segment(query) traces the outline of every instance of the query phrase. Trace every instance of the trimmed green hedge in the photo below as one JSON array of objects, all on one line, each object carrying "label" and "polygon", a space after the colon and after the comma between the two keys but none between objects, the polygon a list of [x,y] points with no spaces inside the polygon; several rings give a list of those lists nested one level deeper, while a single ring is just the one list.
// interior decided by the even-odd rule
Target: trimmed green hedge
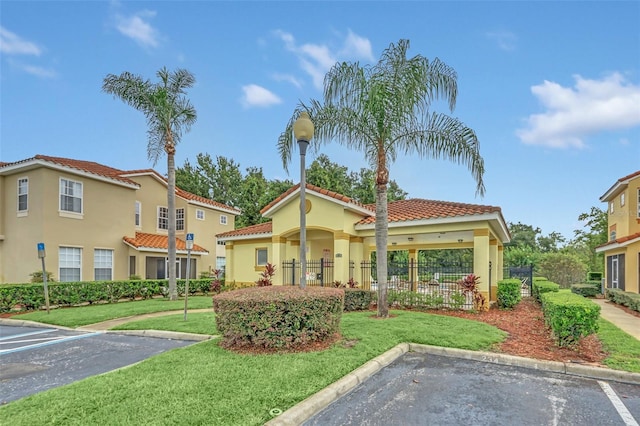
[{"label": "trimmed green hedge", "polygon": [[344,299],[344,312],[357,311],[368,310],[371,306],[375,299],[375,293],[369,290],[354,288],[344,288],[345,292]]},{"label": "trimmed green hedge", "polygon": [[497,296],[497,302],[499,307],[503,309],[511,309],[519,303],[521,299],[521,290],[522,282],[518,279],[506,279],[498,281]]},{"label": "trimmed green hedge", "polygon": [[[168,281],[162,280],[100,281],[72,282],[56,282],[48,283],[49,301],[51,306],[70,306],[99,303],[113,303],[124,299],[128,300],[147,299],[157,296],[167,296]],[[43,283],[29,283],[27,284],[16,284],[0,285],[0,312],[4,312],[41,309],[45,305],[44,288]],[[210,290],[212,279],[189,279],[189,291],[190,295],[201,294],[208,294]],[[185,284],[185,279],[177,280],[178,293],[184,296]]]},{"label": "trimmed green hedge", "polygon": [[216,316],[216,327],[223,336],[221,346],[231,348],[255,348],[272,350],[281,349],[291,349],[311,343],[324,341],[338,333],[343,309],[345,293],[343,289],[310,287],[303,289],[296,286],[268,286],[242,289],[213,296],[213,305]]},{"label": "trimmed green hedge", "polygon": [[539,302],[541,302],[541,295],[550,292],[558,292],[560,288],[559,285],[550,281],[542,280],[536,280],[535,278],[532,287],[532,296]]},{"label": "trimmed green hedge", "polygon": [[600,306],[593,302],[579,295],[569,292],[548,292],[541,294],[542,308],[546,324],[550,327],[557,340],[558,346],[569,346],[578,342],[581,338],[597,332],[598,330],[598,321],[600,313]]},{"label": "trimmed green hedge", "polygon": [[597,282],[597,286],[592,283],[594,282],[588,283],[582,284],[573,284],[571,287],[571,292],[586,297],[595,297],[601,293],[600,282]]},{"label": "trimmed green hedge", "polygon": [[633,310],[640,312],[640,294],[635,293],[627,292],[617,289],[605,289],[605,295],[607,299],[613,302],[627,307]]}]

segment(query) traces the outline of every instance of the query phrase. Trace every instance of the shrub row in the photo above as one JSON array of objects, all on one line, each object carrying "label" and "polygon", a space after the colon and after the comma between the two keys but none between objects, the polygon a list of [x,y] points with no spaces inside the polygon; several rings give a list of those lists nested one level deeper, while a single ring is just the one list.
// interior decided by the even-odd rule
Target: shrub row
[{"label": "shrub row", "polygon": [[[99,303],[112,303],[122,300],[148,299],[157,296],[167,296],[168,284],[167,280],[129,280],[125,281],[98,281],[76,282],[56,282],[48,283],[49,302],[51,306],[69,306]],[[27,284],[12,284],[0,286],[0,312],[9,312],[13,310],[26,310],[41,309],[45,304],[44,287],[42,283]],[[210,278],[202,279],[189,280],[189,291],[190,295],[201,294],[209,294],[212,280]],[[184,296],[185,280],[177,280],[178,293]]]},{"label": "shrub row", "polygon": [[606,289],[605,294],[608,300],[613,302],[627,307],[633,310],[640,312],[640,294],[628,292],[623,291],[619,289]]},{"label": "shrub row", "polygon": [[569,292],[547,292],[541,294],[542,308],[545,322],[551,329],[557,340],[558,346],[569,346],[576,343],[582,338],[598,331],[598,320],[600,313],[600,306],[593,302],[579,295]]},{"label": "shrub row", "polygon": [[213,305],[216,316],[216,324],[218,331],[223,335],[221,344],[226,347],[241,348],[247,347],[271,350],[278,349],[291,349],[311,343],[324,341],[338,332],[343,309],[345,293],[343,289],[310,287],[303,289],[293,286],[267,286],[242,289],[231,292],[222,293],[213,297]]},{"label": "shrub row", "polygon": [[585,297],[595,297],[601,293],[601,281],[595,280],[591,280],[581,284],[573,284],[571,287],[571,292],[581,295]]},{"label": "shrub row", "polygon": [[532,285],[532,296],[541,304],[541,296],[546,293],[553,292],[558,292],[560,287],[558,284],[552,282],[545,279],[538,279],[534,278]]},{"label": "shrub row", "polygon": [[368,310],[371,306],[375,299],[376,293],[371,291],[362,289],[354,288],[344,288],[345,293],[344,296],[344,312],[357,311]]},{"label": "shrub row", "polygon": [[497,302],[499,307],[503,309],[511,309],[519,303],[521,299],[521,290],[522,282],[518,279],[506,279],[498,281],[497,294]]},{"label": "shrub row", "polygon": [[451,309],[462,309],[465,304],[472,305],[473,300],[468,300],[462,291],[451,292],[445,301],[445,294],[438,292],[431,294],[426,294],[409,291],[388,290],[388,304],[394,308],[423,310],[434,309],[440,309],[445,307]]}]

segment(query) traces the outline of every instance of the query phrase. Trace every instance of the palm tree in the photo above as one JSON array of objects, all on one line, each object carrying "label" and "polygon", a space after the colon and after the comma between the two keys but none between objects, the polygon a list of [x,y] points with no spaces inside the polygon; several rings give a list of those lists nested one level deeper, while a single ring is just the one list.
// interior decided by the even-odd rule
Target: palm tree
[{"label": "palm tree", "polygon": [[291,158],[293,145],[292,126],[301,111],[307,111],[314,122],[315,130],[313,141],[316,145],[333,141],[362,152],[376,173],[376,218],[375,227],[378,287],[378,317],[388,318],[387,287],[387,243],[388,231],[387,186],[389,182],[389,164],[396,160],[398,154],[416,155],[422,158],[445,158],[467,165],[477,184],[477,194],[484,195],[484,162],[479,152],[479,144],[475,132],[457,119],[444,114],[429,111],[431,102],[444,97],[453,113],[457,95],[457,75],[454,69],[437,59],[431,61],[420,55],[408,59],[406,55],[409,45],[409,40],[401,40],[385,49],[379,62],[372,66],[362,66],[358,63],[337,63],[326,75],[324,81],[324,105],[314,99],[307,105],[300,102],[278,142],[278,147],[285,169]]},{"label": "palm tree", "polygon": [[146,115],[148,127],[148,142],[147,149],[148,157],[155,165],[163,152],[167,154],[167,168],[168,240],[168,258],[169,292],[170,300],[177,300],[176,269],[176,236],[175,185],[175,159],[176,145],[180,141],[183,131],[188,132],[197,118],[196,110],[187,98],[185,89],[193,86],[196,78],[188,71],[180,68],[171,73],[164,67],[156,73],[160,81],[153,83],[129,72],[124,72],[118,76],[108,73],[103,82],[102,91],[113,95]]}]

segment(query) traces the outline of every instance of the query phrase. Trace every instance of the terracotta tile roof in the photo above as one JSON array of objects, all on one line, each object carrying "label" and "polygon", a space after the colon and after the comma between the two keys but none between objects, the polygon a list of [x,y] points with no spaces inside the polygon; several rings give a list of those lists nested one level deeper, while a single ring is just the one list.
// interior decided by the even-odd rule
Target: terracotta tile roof
[{"label": "terracotta tile roof", "polygon": [[616,181],[599,199],[604,202],[609,200],[612,194],[619,192],[618,190],[626,188],[628,185],[629,181],[637,176],[640,176],[640,170],[639,170],[621,178]]},{"label": "terracotta tile roof", "polygon": [[[210,205],[217,208],[227,210],[235,214],[240,215],[241,211],[237,209],[219,202],[190,193],[176,186],[176,195],[177,195],[185,199],[195,201],[204,204]],[[156,171],[152,169],[140,169],[138,170],[132,170],[123,172],[124,175],[128,176],[137,175],[152,174],[167,185],[167,179]]]},{"label": "terracotta tile roof", "polygon": [[[168,250],[168,235],[149,234],[149,233],[136,232],[135,237],[134,238],[126,236],[122,238],[124,242],[137,249],[155,249]],[[180,251],[186,251],[186,242],[176,236],[176,249]],[[208,250],[194,243],[192,252],[208,253]]]},{"label": "terracotta tile roof", "polygon": [[637,233],[633,234],[632,234],[609,241],[596,247],[596,249],[604,248],[605,247],[616,244],[622,244],[624,243],[635,239],[640,238],[640,232]]},{"label": "terracotta tile roof", "polygon": [[[333,191],[327,190],[323,188],[307,183],[305,186],[306,189],[329,197],[345,203],[352,204],[362,208],[369,209],[370,208],[351,198]],[[290,188],[271,202],[259,212],[263,213],[267,211],[291,194],[296,191],[301,187],[299,183]],[[375,205],[374,208],[375,211]]]},{"label": "terracotta tile roof", "polygon": [[[409,199],[407,200],[392,201],[388,203],[388,217],[389,223],[396,222],[443,218],[476,215],[491,213],[501,213],[500,207],[452,202],[421,199]],[[375,214],[361,220],[357,224],[375,224]],[[368,208],[375,210],[375,205],[369,205]]]},{"label": "terracotta tile roof", "polygon": [[217,238],[234,237],[243,236],[247,236],[265,234],[270,234],[272,231],[272,222],[266,222],[259,224],[253,225],[238,229],[222,233],[216,235]]},{"label": "terracotta tile roof", "polygon": [[129,185],[139,186],[137,183],[126,177],[122,176],[123,171],[94,162],[66,158],[41,155],[37,155],[34,157],[12,163],[2,163],[0,166],[18,165],[18,164],[31,162],[37,160],[55,164],[60,166],[77,170],[98,176],[107,178],[125,183]]}]

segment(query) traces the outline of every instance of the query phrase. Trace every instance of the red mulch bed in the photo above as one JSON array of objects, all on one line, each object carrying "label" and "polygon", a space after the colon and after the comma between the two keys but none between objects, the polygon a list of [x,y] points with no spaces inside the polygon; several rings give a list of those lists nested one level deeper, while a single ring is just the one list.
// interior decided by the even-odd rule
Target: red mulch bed
[{"label": "red mulch bed", "polygon": [[561,348],[556,345],[550,330],[545,325],[540,305],[531,298],[525,298],[512,310],[504,310],[493,308],[486,312],[476,313],[457,311],[434,311],[433,313],[452,316],[485,322],[509,333],[509,337],[494,350],[512,355],[544,360],[566,362],[576,362],[599,366],[604,366],[600,363],[607,357],[607,353],[603,351],[601,343],[596,335],[591,335],[584,338],[573,348]]}]

